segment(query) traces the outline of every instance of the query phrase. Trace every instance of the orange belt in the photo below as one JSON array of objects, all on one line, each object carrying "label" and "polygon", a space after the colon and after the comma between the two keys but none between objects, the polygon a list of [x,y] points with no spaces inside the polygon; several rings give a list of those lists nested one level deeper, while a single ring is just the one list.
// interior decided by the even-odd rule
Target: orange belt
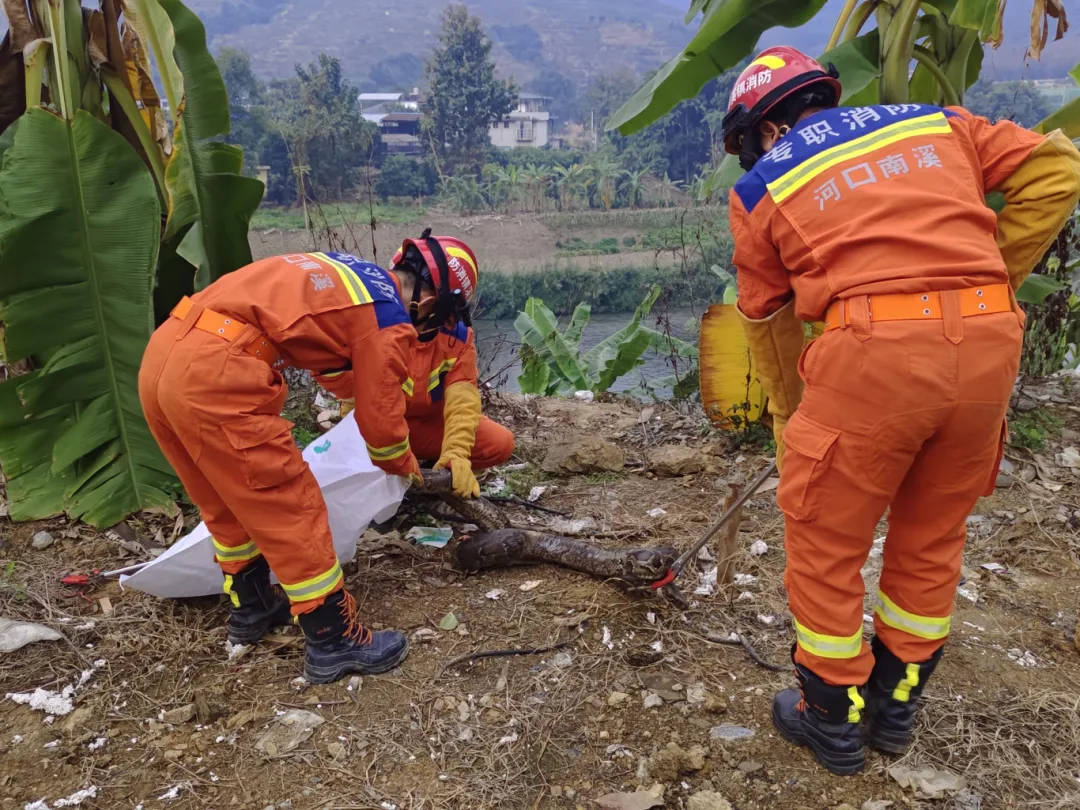
[{"label": "orange belt", "polygon": [[[918,320],[929,320],[942,319],[941,293],[936,290],[920,293],[904,293],[871,295],[865,296],[868,302],[871,321]],[[1003,283],[950,291],[958,293],[960,302],[960,315],[965,317],[1005,312],[1012,310],[1012,299],[1009,284]],[[854,322],[848,303],[864,296],[856,296],[849,299],[837,299],[826,309],[825,330],[843,328]]]},{"label": "orange belt", "polygon": [[[197,319],[194,328],[222,337],[225,341],[232,342],[239,338],[248,325],[239,320],[205,308]],[[243,349],[244,352],[264,361],[273,367],[280,358],[278,351],[266,337],[260,334]],[[182,320],[186,318],[194,304],[191,298],[184,296],[171,312],[171,316]]]}]

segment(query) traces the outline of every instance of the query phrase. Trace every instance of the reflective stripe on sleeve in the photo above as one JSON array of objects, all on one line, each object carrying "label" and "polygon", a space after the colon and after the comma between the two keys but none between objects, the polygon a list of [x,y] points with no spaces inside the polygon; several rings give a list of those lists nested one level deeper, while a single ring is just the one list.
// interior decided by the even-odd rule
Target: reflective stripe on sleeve
[{"label": "reflective stripe on sleeve", "polygon": [[407,396],[411,397],[414,393],[414,380],[410,377],[403,382],[401,387]]},{"label": "reflective stripe on sleeve", "polygon": [[395,459],[400,457],[409,451],[409,440],[407,436],[403,441],[396,444],[384,447],[374,447],[370,444],[366,444],[367,449],[370,457],[373,461],[386,461]]},{"label": "reflective stripe on sleeve", "polygon": [[451,369],[457,363],[457,357],[445,358],[429,375],[427,390],[432,391],[439,385],[441,375]]}]

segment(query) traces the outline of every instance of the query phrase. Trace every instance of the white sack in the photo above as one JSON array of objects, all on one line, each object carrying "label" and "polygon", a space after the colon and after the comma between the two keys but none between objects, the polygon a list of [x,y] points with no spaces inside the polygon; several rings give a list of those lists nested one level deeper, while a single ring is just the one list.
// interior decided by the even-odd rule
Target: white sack
[{"label": "white sack", "polygon": [[[351,417],[345,419],[307,447],[302,454],[316,478],[326,502],[335,551],[342,563],[352,561],[357,540],[372,521],[379,522],[389,519],[397,510],[408,485],[407,479],[386,474],[372,464],[355,420]],[[223,574],[214,560],[210,532],[203,522],[197,527],[137,573],[120,576],[121,587],[139,590],[160,597],[190,597],[222,593]]]}]

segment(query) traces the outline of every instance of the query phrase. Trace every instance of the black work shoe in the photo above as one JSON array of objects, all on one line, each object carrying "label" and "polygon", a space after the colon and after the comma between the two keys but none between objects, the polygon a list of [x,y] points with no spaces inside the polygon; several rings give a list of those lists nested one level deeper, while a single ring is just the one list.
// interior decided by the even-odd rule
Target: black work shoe
[{"label": "black work shoe", "polygon": [[329,595],[324,603],[314,610],[298,617],[307,641],[305,653],[304,676],[311,683],[330,683],[351,673],[366,675],[383,673],[397,667],[408,655],[408,641],[402,633],[394,630],[371,631],[358,621],[356,603],[352,596],[342,589]]},{"label": "black work shoe", "polygon": [[913,738],[917,704],[926,682],[936,667],[943,653],[943,648],[939,648],[927,661],[916,663],[904,663],[887,648],[876,636],[871,645],[875,661],[869,684],[868,697],[868,740],[871,746],[886,753],[899,754],[906,752]]},{"label": "black work shoe", "polygon": [[270,584],[270,569],[264,557],[260,556],[239,573],[226,576],[224,591],[230,596],[231,604],[227,627],[228,641],[233,644],[252,644],[258,641],[274,627],[286,625],[291,622],[290,606],[286,596]]},{"label": "black work shoe", "polygon": [[864,704],[859,688],[828,685],[803,666],[796,664],[796,673],[802,687],[783,690],[774,696],[772,715],[774,725],[783,737],[793,743],[809,747],[818,761],[832,773],[840,775],[854,774],[862,770],[865,764],[865,748],[860,727],[860,710]]}]

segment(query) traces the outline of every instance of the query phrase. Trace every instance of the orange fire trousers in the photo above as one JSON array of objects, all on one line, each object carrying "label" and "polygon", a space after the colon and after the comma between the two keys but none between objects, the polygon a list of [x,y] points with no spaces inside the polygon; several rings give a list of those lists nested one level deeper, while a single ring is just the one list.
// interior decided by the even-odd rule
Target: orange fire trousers
[{"label": "orange fire trousers", "polygon": [[183,321],[171,317],[151,336],[139,374],[139,396],[151,431],[213,535],[216,559],[227,576],[239,572],[262,553],[289,597],[294,615],[313,610],[343,584],[343,576],[332,542],[325,504],[318,484],[293,441],[290,423],[279,415],[287,390],[280,373],[263,361],[244,352],[244,338],[231,343],[192,327],[202,307],[194,307]]},{"label": "orange fire trousers", "polygon": [[882,572],[874,609],[874,630],[886,647],[906,663],[924,662],[943,644],[949,632],[966,531],[965,522],[978,497],[992,491],[1004,436],[1004,416],[1017,371],[1022,340],[1022,316],[1012,311],[961,318],[959,307],[947,307],[943,320],[870,322],[864,314],[847,327],[824,333],[805,350],[799,364],[806,389],[784,433],[785,449],[778,502],[786,517],[786,585],[797,634],[796,660],[833,685],[862,685],[869,679],[874,659],[863,637],[864,585],[860,571],[868,558],[877,523],[889,508]]},{"label": "orange fire trousers", "polygon": [[[512,432],[500,424],[483,415],[476,429],[476,436],[470,459],[474,470],[486,469],[506,462],[514,451],[514,437]],[[418,459],[437,460],[441,455],[444,425],[442,414],[439,413],[425,417],[406,417],[409,429],[409,441],[411,450]]]}]

